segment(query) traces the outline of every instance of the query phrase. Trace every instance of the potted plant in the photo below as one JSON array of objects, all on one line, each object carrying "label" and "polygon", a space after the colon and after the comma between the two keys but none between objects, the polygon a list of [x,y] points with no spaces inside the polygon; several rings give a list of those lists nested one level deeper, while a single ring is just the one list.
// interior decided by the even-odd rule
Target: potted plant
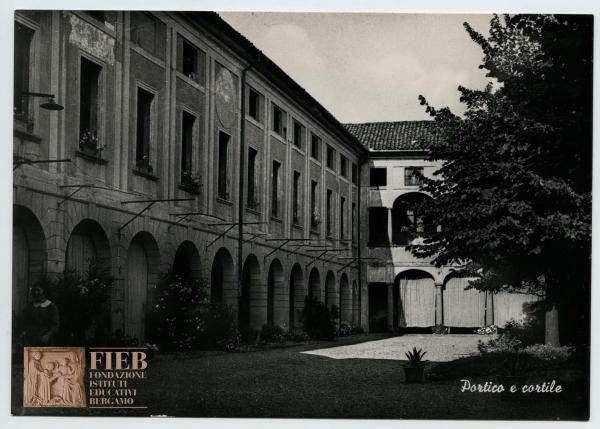
[{"label": "potted plant", "polygon": [[427,351],[413,347],[412,351],[404,352],[409,362],[404,366],[404,370],[405,378],[407,383],[423,383],[424,377],[424,372],[425,366],[423,360],[423,358]]},{"label": "potted plant", "polygon": [[79,143],[79,150],[84,153],[93,156],[100,158],[103,150],[105,149],[105,145],[101,144],[95,132],[89,130],[85,130],[85,131],[81,133]]}]

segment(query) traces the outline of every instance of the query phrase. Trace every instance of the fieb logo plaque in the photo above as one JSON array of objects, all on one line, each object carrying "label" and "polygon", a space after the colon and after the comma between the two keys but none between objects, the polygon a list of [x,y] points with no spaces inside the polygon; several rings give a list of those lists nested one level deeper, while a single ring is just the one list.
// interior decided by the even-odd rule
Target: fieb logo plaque
[{"label": "fieb logo plaque", "polygon": [[24,347],[24,394],[23,403],[24,407],[74,407],[78,408],[86,406],[86,399],[84,385],[85,359],[85,348],[55,347]]}]

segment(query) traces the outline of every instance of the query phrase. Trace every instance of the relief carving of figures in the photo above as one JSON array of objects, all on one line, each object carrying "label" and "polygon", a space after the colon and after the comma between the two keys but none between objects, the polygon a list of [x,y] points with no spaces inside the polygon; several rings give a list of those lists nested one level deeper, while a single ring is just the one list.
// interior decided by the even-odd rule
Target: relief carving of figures
[{"label": "relief carving of figures", "polygon": [[79,348],[25,348],[24,406],[29,407],[85,407],[85,397],[83,381],[84,370],[83,349]]}]

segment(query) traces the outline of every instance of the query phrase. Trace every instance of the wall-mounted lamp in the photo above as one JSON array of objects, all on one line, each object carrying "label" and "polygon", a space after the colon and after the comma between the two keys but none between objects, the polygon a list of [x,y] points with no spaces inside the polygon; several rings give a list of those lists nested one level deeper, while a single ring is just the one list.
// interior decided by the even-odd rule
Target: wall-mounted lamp
[{"label": "wall-mounted lamp", "polygon": [[55,111],[59,111],[64,109],[65,107],[55,102],[55,98],[54,94],[41,93],[33,92],[22,92],[20,96],[27,97],[40,97],[47,98],[47,101],[41,104],[40,103],[40,107],[47,110]]}]

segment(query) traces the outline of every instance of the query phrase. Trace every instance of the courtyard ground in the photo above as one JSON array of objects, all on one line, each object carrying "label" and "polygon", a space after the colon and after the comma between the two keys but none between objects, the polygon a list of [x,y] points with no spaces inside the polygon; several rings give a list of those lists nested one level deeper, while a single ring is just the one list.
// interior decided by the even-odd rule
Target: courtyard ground
[{"label": "courtyard ground", "polygon": [[[442,381],[427,381],[423,384],[405,384],[401,360],[393,360],[414,344],[430,352],[426,358],[439,357],[444,349],[459,356],[475,350],[478,336],[417,336],[409,335],[385,339],[381,336],[362,335],[338,340],[263,351],[240,353],[214,352],[198,352],[158,355],[150,362],[147,381],[139,385],[138,403],[148,405],[148,410],[86,410],[82,412],[64,409],[63,414],[132,415],[149,415],[216,417],[258,417],[412,419],[511,419],[562,420],[582,418],[585,400],[580,387],[585,380],[579,371],[551,371],[530,375],[528,382],[545,381],[553,378],[562,383],[564,391],[560,394],[533,394],[518,401],[502,401],[499,394],[485,393],[460,393],[460,380]],[[26,409],[25,414],[57,414],[46,410]],[[469,378],[473,384],[496,380],[491,378]]]}]

